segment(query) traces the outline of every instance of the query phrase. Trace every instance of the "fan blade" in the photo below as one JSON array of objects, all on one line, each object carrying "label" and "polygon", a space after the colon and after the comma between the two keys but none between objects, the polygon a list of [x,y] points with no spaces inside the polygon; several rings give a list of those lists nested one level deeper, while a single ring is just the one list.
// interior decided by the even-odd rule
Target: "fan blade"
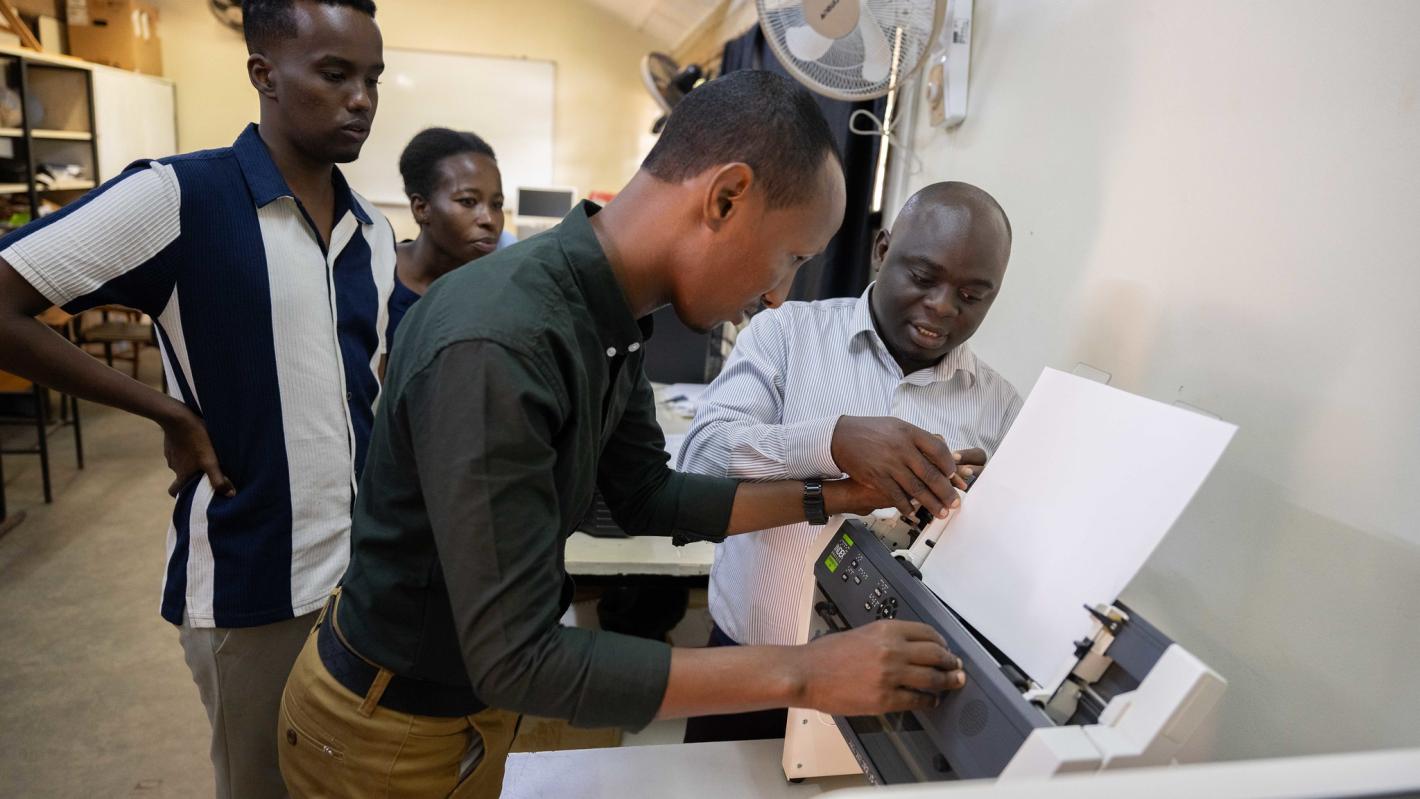
[{"label": "fan blade", "polygon": [[785,41],[791,54],[798,60],[811,62],[819,59],[828,51],[832,44],[833,40],[820,34],[808,25],[804,25],[788,29],[785,35]]},{"label": "fan blade", "polygon": [[888,42],[881,28],[869,11],[869,4],[865,2],[860,5],[859,29],[863,40],[864,50],[864,58],[861,70],[862,78],[871,83],[877,83],[887,78],[891,69],[892,55]]}]

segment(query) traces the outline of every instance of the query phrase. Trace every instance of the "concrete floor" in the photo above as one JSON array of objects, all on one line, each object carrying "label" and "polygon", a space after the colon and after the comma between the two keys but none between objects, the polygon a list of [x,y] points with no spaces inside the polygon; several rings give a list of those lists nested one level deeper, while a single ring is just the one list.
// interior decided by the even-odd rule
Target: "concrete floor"
[{"label": "concrete floor", "polygon": [[[77,471],[69,430],[51,437],[55,503],[44,506],[37,457],[13,455],[4,457],[8,508],[27,512],[26,521],[0,539],[0,797],[198,797],[212,794],[212,770],[206,753],[210,727],[183,658],[175,629],[157,615],[167,521],[171,508],[160,430],[151,423],[87,403],[82,407],[87,468]],[[5,436],[23,446],[20,430],[10,429]]]},{"label": "concrete floor", "polygon": [[[77,471],[69,430],[51,437],[55,503],[43,505],[37,457],[5,456],[5,488],[11,512],[25,510],[27,520],[0,539],[0,797],[142,797],[146,799],[211,796],[212,771],[207,754],[210,727],[185,664],[175,629],[157,615],[170,504],[160,431],[153,424],[104,407],[86,404],[82,407],[87,468]],[[693,594],[694,609],[671,636],[678,645],[703,645],[709,628],[702,591]],[[671,743],[681,740],[684,721],[656,722],[638,735],[624,737],[623,745]],[[32,433],[7,428],[2,435],[19,447],[33,441]],[[150,383],[157,383],[157,362],[152,358],[144,364]]]}]

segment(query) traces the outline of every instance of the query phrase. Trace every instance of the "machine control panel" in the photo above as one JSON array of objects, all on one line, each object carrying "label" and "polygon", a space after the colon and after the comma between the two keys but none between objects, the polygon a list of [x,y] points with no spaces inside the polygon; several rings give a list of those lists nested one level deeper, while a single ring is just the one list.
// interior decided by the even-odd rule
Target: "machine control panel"
[{"label": "machine control panel", "polygon": [[931,591],[904,567],[865,525],[848,520],[814,562],[816,589],[814,612],[830,631],[853,629],[885,618],[925,623],[937,630],[963,662],[968,683],[961,689],[942,694],[938,705],[930,709],[870,717],[835,717],[835,721],[871,781],[888,784],[929,779],[984,777],[998,775],[1032,729],[1051,723],[1003,676],[998,662]]},{"label": "machine control panel", "polygon": [[849,585],[846,595],[853,598],[851,604],[861,606],[864,613],[870,614],[869,619],[897,619],[902,609],[900,599],[895,595],[889,582],[868,563],[866,558],[860,556],[851,533],[845,533],[825,558],[822,565],[841,582]]}]

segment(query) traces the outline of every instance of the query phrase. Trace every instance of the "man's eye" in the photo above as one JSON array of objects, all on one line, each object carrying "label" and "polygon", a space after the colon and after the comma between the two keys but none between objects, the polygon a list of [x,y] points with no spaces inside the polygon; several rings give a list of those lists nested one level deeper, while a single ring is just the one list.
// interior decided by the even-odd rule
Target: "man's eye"
[{"label": "man's eye", "polygon": [[934,283],[931,279],[917,272],[910,272],[912,282],[921,287],[929,287]]},{"label": "man's eye", "polygon": [[462,205],[467,208],[473,208],[477,206],[477,201],[473,199],[469,198],[463,198],[457,201]]},{"label": "man's eye", "polygon": [[969,304],[973,304],[981,301],[984,298],[972,294],[968,292],[961,292],[960,295],[963,301]]},{"label": "man's eye", "polygon": [[329,71],[325,71],[321,74],[326,80],[335,83],[343,81],[344,77],[342,73]]}]

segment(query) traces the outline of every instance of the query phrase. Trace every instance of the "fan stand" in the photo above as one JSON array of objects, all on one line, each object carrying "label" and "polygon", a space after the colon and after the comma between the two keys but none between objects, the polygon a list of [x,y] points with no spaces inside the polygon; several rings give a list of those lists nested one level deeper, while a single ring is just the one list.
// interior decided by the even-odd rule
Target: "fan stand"
[{"label": "fan stand", "polygon": [[5,24],[0,26],[0,30],[6,30],[13,33],[19,37],[23,45],[38,52],[43,52],[43,47],[34,34],[21,18],[10,0],[0,0],[0,14],[3,18]]}]

